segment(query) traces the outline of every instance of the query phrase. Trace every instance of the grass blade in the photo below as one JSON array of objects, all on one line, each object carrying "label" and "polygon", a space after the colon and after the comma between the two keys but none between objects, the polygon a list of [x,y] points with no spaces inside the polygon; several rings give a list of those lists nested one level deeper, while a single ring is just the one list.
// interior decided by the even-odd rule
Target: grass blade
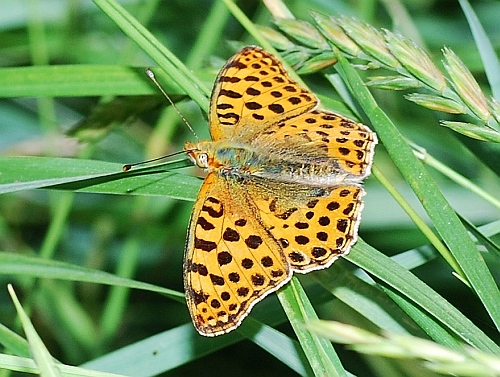
[{"label": "grass blade", "polygon": [[[4,354],[0,354],[0,369],[35,374],[40,374],[40,370],[32,359],[9,355]],[[62,376],[69,377],[124,377],[124,375],[109,373],[93,370],[80,368],[63,364],[59,364],[58,367]]]},{"label": "grass blade", "polygon": [[303,349],[316,376],[346,376],[346,373],[331,343],[321,338],[307,330],[304,325],[309,320],[317,320],[318,318],[309,300],[297,278],[295,276],[283,289],[278,292],[278,297]]},{"label": "grass blade", "polygon": [[207,113],[209,91],[184,65],[181,61],[162,44],[143,26],[119,4],[113,0],[94,0],[94,3],[109,17],[115,22],[117,26],[155,61],[173,81],[187,93],[198,105],[202,109]]},{"label": "grass blade", "polygon": [[[427,313],[438,320],[444,327],[452,332],[463,341],[484,351],[500,354],[500,347],[496,344],[454,307],[428,286],[403,267],[359,239],[352,252],[344,258],[360,267],[382,281],[393,289],[401,293],[406,297],[415,305],[421,308]],[[437,342],[441,339],[435,339]]]},{"label": "grass blade", "polygon": [[9,284],[7,288],[16,308],[29,343],[31,352],[36,363],[39,369],[40,374],[47,377],[57,377],[61,376],[60,372],[57,365],[40,338],[28,317],[24,311],[14,291],[13,287]]},{"label": "grass blade", "polygon": [[487,35],[469,2],[466,0],[459,0],[459,3],[467,19],[483,63],[487,79],[488,79],[493,95],[500,102],[500,63],[496,53]]},{"label": "grass blade", "polygon": [[478,250],[455,213],[438,188],[436,184],[414,155],[412,151],[392,122],[379,107],[357,73],[342,55],[338,52],[339,64],[338,71],[348,83],[358,99],[360,104],[372,123],[393,161],[415,193],[447,246],[462,270],[457,272],[465,277],[481,300],[496,327],[500,329],[500,293],[492,276]]},{"label": "grass blade", "polygon": [[178,301],[184,302],[184,295],[178,292],[153,285],[119,277],[108,273],[79,266],[53,260],[49,260],[12,253],[0,252],[0,275],[17,275],[57,279],[95,283],[147,290],[160,293]]}]

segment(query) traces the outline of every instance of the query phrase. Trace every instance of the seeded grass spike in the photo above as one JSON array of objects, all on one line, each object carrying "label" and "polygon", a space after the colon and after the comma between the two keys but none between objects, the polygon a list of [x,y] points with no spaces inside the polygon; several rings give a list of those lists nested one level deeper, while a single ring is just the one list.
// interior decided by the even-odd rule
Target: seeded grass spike
[{"label": "seeded grass spike", "polygon": [[208,172],[200,190],[192,212],[185,252],[184,279],[187,302],[194,325],[201,335],[214,336],[229,332],[238,326],[256,303],[288,282],[294,272],[304,273],[328,267],[341,255],[345,255],[356,240],[364,192],[360,181],[369,174],[377,138],[369,128],[330,112],[317,109],[318,101],[315,95],[292,80],[277,59],[259,47],[246,47],[228,61],[216,79],[210,105],[209,124],[212,141],[186,142],[185,150],[195,164]]},{"label": "seeded grass spike", "polygon": [[388,76],[374,76],[366,84],[372,87],[394,90],[410,90],[420,88],[431,93],[409,93],[405,98],[421,106],[444,113],[465,115],[472,118],[475,126],[468,122],[456,122],[442,121],[441,124],[467,136],[481,140],[496,142],[500,139],[500,107],[495,99],[484,94],[470,71],[454,52],[447,48],[443,49],[444,63],[444,73],[439,69],[425,50],[404,36],[385,30],[380,31],[368,24],[349,17],[328,16],[316,12],[312,12],[316,27],[321,34],[311,32],[312,25],[300,20],[289,19],[276,21],[276,25],[284,35],[280,37],[274,36],[271,41],[278,50],[284,39],[291,42],[292,46],[287,45],[288,56],[301,55],[301,61],[297,66],[298,71],[310,73],[323,68],[335,62],[335,56],[329,55],[331,47],[323,47],[325,38],[334,45],[348,58],[358,60],[357,67],[365,70],[383,68],[396,74]]}]

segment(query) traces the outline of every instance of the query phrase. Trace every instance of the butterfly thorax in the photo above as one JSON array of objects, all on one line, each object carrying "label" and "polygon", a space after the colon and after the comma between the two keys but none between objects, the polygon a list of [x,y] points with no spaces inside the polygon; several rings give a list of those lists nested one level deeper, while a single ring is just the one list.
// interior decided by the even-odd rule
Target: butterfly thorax
[{"label": "butterfly thorax", "polygon": [[197,143],[186,142],[185,150],[190,158],[197,166],[210,172],[216,172],[222,175],[240,178],[247,176],[253,176],[283,182],[289,182],[323,186],[333,186],[345,181],[348,175],[337,166],[326,164],[320,161],[309,161],[305,158],[299,159],[287,159],[282,154],[275,151],[258,149],[249,144],[227,141],[202,141]]}]

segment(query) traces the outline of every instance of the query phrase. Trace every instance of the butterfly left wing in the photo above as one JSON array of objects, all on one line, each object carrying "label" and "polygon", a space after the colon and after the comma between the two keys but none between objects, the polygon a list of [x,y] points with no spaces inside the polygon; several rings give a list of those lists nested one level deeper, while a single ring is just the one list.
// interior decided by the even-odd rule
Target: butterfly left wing
[{"label": "butterfly left wing", "polygon": [[279,60],[261,48],[254,46],[244,48],[230,59],[221,70],[216,80],[211,98],[209,119],[211,136],[214,141],[225,139],[236,139],[240,142],[246,142],[273,124],[311,110],[318,105],[318,100],[313,93],[302,87],[289,76]]},{"label": "butterfly left wing", "polygon": [[187,304],[194,324],[199,333],[206,336],[214,336],[226,333],[236,328],[247,315],[255,304],[270,293],[275,291],[291,278],[291,270],[279,246],[256,216],[256,208],[252,207],[243,185],[238,184],[231,179],[212,172],[206,178],[200,190],[191,217],[185,252],[184,281]]}]

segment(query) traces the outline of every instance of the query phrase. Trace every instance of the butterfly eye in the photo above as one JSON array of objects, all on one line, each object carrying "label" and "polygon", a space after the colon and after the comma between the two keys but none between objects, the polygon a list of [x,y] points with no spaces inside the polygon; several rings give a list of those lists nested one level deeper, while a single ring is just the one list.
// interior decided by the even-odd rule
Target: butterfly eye
[{"label": "butterfly eye", "polygon": [[208,168],[208,155],[205,153],[201,153],[197,155],[197,162],[198,167],[203,168]]}]

